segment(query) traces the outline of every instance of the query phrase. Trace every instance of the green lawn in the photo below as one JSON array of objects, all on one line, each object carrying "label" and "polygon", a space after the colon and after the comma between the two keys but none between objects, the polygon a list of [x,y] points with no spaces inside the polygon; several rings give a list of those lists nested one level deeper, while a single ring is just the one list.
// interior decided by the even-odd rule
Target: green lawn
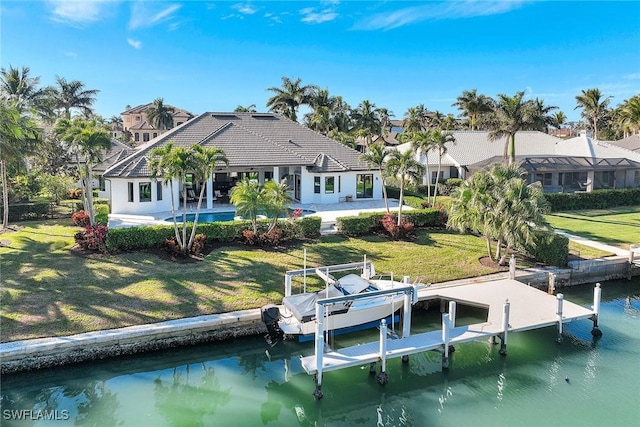
[{"label": "green lawn", "polygon": [[[177,263],[164,260],[153,254],[140,252],[103,256],[76,256],[69,250],[74,246],[73,235],[80,229],[71,225],[69,220],[22,223],[22,230],[0,234],[0,262],[2,286],[0,290],[0,341],[6,341],[47,336],[57,336],[200,315],[261,307],[268,303],[280,303],[284,291],[284,271],[303,267],[303,250],[307,249],[307,266],[315,266],[360,261],[365,254],[374,262],[378,273],[392,273],[398,277],[406,275],[433,283],[493,273],[494,269],[481,265],[478,260],[486,255],[485,242],[477,237],[446,232],[420,231],[417,240],[412,242],[393,242],[383,237],[350,238],[339,236],[325,236],[315,241],[278,250],[263,250],[242,246],[221,247],[208,254],[201,262]],[[556,227],[612,244],[620,244],[624,247],[640,240],[640,208],[619,214],[586,212],[550,215],[549,220]],[[571,250],[584,258],[601,257],[609,254],[572,244]],[[299,280],[293,286],[302,286]]]},{"label": "green lawn", "polygon": [[477,259],[484,256],[485,246],[481,239],[454,233],[421,231],[415,242],[392,242],[383,237],[352,238],[327,236],[308,244],[268,251],[242,246],[223,247],[212,251],[203,261],[184,264],[166,261],[153,254],[139,252],[105,256],[84,257],[72,255],[73,235],[78,229],[59,220],[24,224],[23,230],[0,234],[0,253],[2,269],[1,310],[1,340],[6,341],[47,336],[56,336],[199,315],[260,307],[268,303],[280,303],[284,291],[284,271],[303,267],[303,249],[307,249],[308,266],[328,265],[362,260],[364,255],[374,262],[378,273],[392,273],[397,276],[422,277],[424,282],[437,282],[492,273],[494,269],[482,266]]},{"label": "green lawn", "polygon": [[626,249],[628,249],[630,244],[640,244],[640,206],[605,210],[597,210],[575,211],[551,214],[547,216],[547,220],[554,228],[566,231],[570,233]]}]

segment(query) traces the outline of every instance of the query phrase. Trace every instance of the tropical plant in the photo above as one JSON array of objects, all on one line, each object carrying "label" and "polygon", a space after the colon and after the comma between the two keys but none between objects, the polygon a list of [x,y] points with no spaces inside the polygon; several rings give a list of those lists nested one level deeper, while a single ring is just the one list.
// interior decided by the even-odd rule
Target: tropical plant
[{"label": "tropical plant", "polygon": [[30,77],[30,67],[15,68],[10,65],[8,69],[4,68],[0,69],[0,96],[20,109],[29,109],[34,111],[44,118],[50,118],[52,114],[51,101],[52,90],[45,88],[39,88],[40,77]]},{"label": "tropical plant", "polygon": [[534,125],[536,121],[536,116],[533,102],[524,100],[524,91],[519,91],[514,96],[510,96],[503,94],[499,94],[498,99],[495,105],[492,125],[492,129],[489,133],[488,137],[492,142],[505,136],[505,143],[503,155],[503,159],[508,159],[509,164],[515,163],[515,138],[516,132],[523,129],[527,129]]},{"label": "tropical plant", "polygon": [[99,124],[94,120],[86,120],[78,118],[71,119],[65,118],[57,120],[55,127],[56,134],[64,141],[69,144],[75,159],[83,195],[84,210],[89,216],[91,226],[95,225],[95,218],[93,206],[93,176],[92,171],[93,167],[101,161],[102,154],[111,147],[110,133],[104,125]]},{"label": "tropical plant", "polygon": [[562,126],[567,122],[567,118],[565,114],[561,111],[559,111],[552,115],[552,126],[553,126],[558,129],[562,129]]},{"label": "tropical plant", "polygon": [[156,98],[146,112],[147,118],[153,127],[160,130],[166,130],[172,128],[174,124],[173,118],[173,114],[175,111],[174,107],[164,104],[163,98]]},{"label": "tropical plant", "polygon": [[56,76],[57,87],[50,89],[52,91],[54,100],[54,107],[62,111],[66,119],[71,119],[71,109],[78,109],[86,116],[90,116],[93,112],[91,107],[95,101],[95,97],[99,92],[99,90],[86,90],[83,82],[76,80],[72,81],[68,81],[64,78]]},{"label": "tropical plant", "polygon": [[255,113],[257,112],[255,104],[250,104],[252,105],[246,106],[238,105],[234,110],[234,112],[244,112]]},{"label": "tropical plant", "polygon": [[378,108],[368,100],[363,100],[351,113],[352,124],[354,128],[353,130],[357,135],[362,136],[365,140],[365,150],[372,142],[373,135],[380,135],[382,130],[382,124]]},{"label": "tropical plant", "polygon": [[427,125],[427,111],[422,103],[415,107],[409,107],[405,113],[402,125],[404,129],[404,132],[408,133],[408,134],[422,131],[426,129]]},{"label": "tropical plant", "polygon": [[289,207],[293,200],[289,194],[289,188],[286,183],[286,180],[283,180],[279,183],[273,180],[268,180],[264,185],[261,191],[262,205],[265,215],[272,218],[272,220],[267,231],[267,234],[273,232],[277,225],[279,217],[280,217],[288,213]]},{"label": "tropical plant", "polygon": [[399,195],[399,206],[397,220],[398,220],[397,225],[402,225],[402,212],[404,192],[405,188],[408,183],[415,182],[424,174],[424,169],[422,165],[415,160],[413,150],[408,150],[401,154],[397,149],[390,150],[390,152],[386,167],[389,174],[398,178],[400,182]]},{"label": "tropical plant", "polygon": [[3,206],[3,213],[2,228],[8,228],[9,200],[9,183],[7,170],[9,164],[19,165],[23,164],[27,155],[31,153],[36,149],[40,134],[40,130],[34,120],[27,115],[23,114],[18,107],[10,105],[4,99],[0,104],[0,178],[2,182]]},{"label": "tropical plant", "polygon": [[257,235],[257,217],[259,213],[263,208],[263,198],[261,194],[259,183],[245,178],[245,179],[237,183],[231,190],[230,199],[231,203],[236,206],[236,213],[241,216],[248,217],[251,221],[253,233]]},{"label": "tropical plant", "polygon": [[387,147],[385,147],[383,143],[376,143],[369,146],[366,152],[361,155],[360,159],[365,162],[371,167],[375,167],[379,170],[382,182],[383,197],[385,205],[386,211],[390,212],[386,188],[384,167],[386,162],[389,151]]},{"label": "tropical plant", "polygon": [[[508,165],[497,163],[484,170],[475,173],[468,179],[453,193],[448,215],[447,227],[461,232],[472,231],[480,234],[485,238],[488,256],[504,264],[509,249],[526,243],[532,245],[535,230],[544,227],[548,227],[543,215],[549,209],[539,184],[527,184],[524,178],[526,172],[514,164]],[[497,241],[495,255],[492,250],[492,240]],[[508,248],[503,252],[503,244]]]},{"label": "tropical plant", "polygon": [[489,114],[493,111],[493,101],[491,98],[481,94],[477,94],[477,89],[473,89],[469,91],[463,91],[462,93],[452,105],[458,107],[462,112],[459,117],[467,118],[470,130],[477,130],[479,122],[481,121],[482,116]]},{"label": "tropical plant", "polygon": [[431,196],[431,182],[428,153],[434,148],[434,142],[430,131],[426,130],[404,133],[403,140],[409,140],[411,144],[411,150],[419,156],[419,157],[424,156],[425,160],[425,169],[426,173],[423,179],[423,184],[427,184],[427,200],[430,200]]},{"label": "tropical plant", "polygon": [[636,95],[627,100],[625,100],[618,110],[619,112],[619,123],[622,128],[625,135],[636,133],[640,132],[640,95]]},{"label": "tropical plant", "polygon": [[598,88],[591,88],[593,89],[582,90],[581,94],[576,96],[577,105],[574,109],[582,108],[582,115],[589,123],[593,130],[593,135],[594,139],[598,140],[598,124],[609,104],[612,96],[603,97],[603,95]]},{"label": "tropical plant", "polygon": [[287,77],[282,77],[282,88],[271,87],[266,90],[276,93],[272,97],[267,100],[266,106],[272,111],[282,114],[292,120],[297,122],[297,113],[300,105],[308,105],[317,89],[315,85],[303,85],[300,77],[294,81]]},{"label": "tropical plant", "polygon": [[455,138],[451,132],[444,132],[440,129],[433,129],[430,133],[431,145],[438,155],[438,166],[432,206],[437,206],[437,195],[441,173],[442,158],[448,151],[447,144],[455,144],[456,142]]}]

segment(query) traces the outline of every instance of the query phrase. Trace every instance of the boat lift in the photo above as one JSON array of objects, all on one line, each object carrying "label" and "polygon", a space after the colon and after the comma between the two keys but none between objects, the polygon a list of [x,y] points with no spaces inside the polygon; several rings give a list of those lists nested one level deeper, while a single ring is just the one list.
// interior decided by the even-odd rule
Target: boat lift
[{"label": "boat lift", "polygon": [[[325,307],[338,303],[351,302],[358,300],[370,299],[382,296],[392,296],[400,294],[404,294],[403,312],[403,320],[402,337],[405,338],[410,335],[411,315],[411,306],[418,301],[418,294],[416,286],[409,285],[409,276],[404,276],[403,282],[406,286],[391,289],[369,292],[365,294],[358,294],[322,299],[318,300],[316,304],[316,312],[315,316],[316,320],[315,341],[315,373],[314,377],[316,385],[314,395],[317,399],[321,399],[323,395],[321,390],[323,366],[323,356],[325,349],[324,329],[325,315]],[[386,336],[387,332],[386,323],[383,318],[381,328]],[[366,266],[366,262],[357,264],[361,264]]]}]

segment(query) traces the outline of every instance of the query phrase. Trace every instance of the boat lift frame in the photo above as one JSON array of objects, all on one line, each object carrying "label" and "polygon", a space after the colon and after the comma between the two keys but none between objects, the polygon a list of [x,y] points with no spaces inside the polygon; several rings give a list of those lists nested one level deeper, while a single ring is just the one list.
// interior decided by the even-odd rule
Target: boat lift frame
[{"label": "boat lift frame", "polygon": [[325,274],[327,275],[332,272],[353,270],[360,269],[363,271],[363,276],[368,279],[375,275],[375,271],[373,263],[367,261],[365,254],[364,261],[351,263],[328,266],[308,268],[287,271],[285,274],[285,298],[292,295],[292,277],[303,276],[305,277],[309,274],[315,274],[320,275]]},{"label": "boat lift frame", "polygon": [[[322,299],[318,300],[316,304],[316,309],[315,352],[316,372],[314,376],[316,385],[314,395],[317,399],[321,399],[323,395],[321,390],[323,367],[323,354],[325,349],[324,330],[325,306],[343,302],[352,302],[356,300],[362,300],[371,299],[382,296],[391,296],[400,294],[404,294],[403,311],[403,322],[402,337],[406,339],[410,334],[411,318],[411,305],[417,302],[418,295],[417,288],[409,284],[409,276],[404,276],[403,282],[405,286],[391,289],[369,292],[365,294],[358,294]],[[386,324],[384,320],[381,329],[386,334]],[[366,264],[366,260],[364,263],[355,263],[359,265]]]}]

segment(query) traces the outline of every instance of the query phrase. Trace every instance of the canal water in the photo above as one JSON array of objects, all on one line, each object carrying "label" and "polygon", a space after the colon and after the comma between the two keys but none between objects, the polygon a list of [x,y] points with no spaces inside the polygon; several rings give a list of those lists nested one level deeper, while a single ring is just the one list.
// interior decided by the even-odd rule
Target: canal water
[{"label": "canal water", "polygon": [[[269,348],[260,336],[47,370],[2,376],[0,425],[12,426],[367,426],[640,426],[640,278],[635,280],[603,283],[600,326],[604,336],[595,342],[591,335],[592,321],[582,320],[566,324],[564,340],[558,345],[555,327],[509,334],[507,357],[499,356],[499,347],[483,341],[456,346],[448,371],[442,371],[440,353],[430,352],[411,356],[405,365],[398,358],[388,361],[389,382],[384,386],[379,385],[367,366],[325,373],[323,385],[324,398],[318,402],[313,398],[314,382],[301,368],[298,356],[313,354],[313,343],[285,342]],[[588,306],[593,302],[593,286],[585,285],[563,290],[567,300]],[[440,327],[439,309],[414,314],[416,331]],[[374,331],[334,338],[333,346],[339,347],[378,338]],[[473,323],[482,315],[482,311],[458,306],[458,324]]]}]

